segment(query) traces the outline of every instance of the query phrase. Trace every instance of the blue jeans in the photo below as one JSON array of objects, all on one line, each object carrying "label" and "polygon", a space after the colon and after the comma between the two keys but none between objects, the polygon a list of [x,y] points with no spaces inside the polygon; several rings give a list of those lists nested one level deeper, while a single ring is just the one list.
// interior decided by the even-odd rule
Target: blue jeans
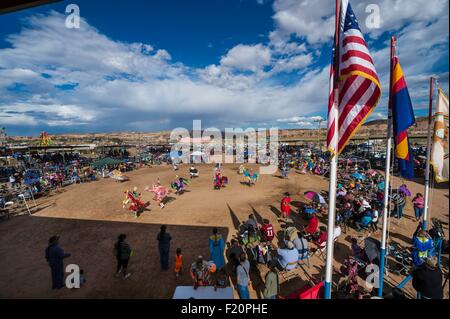
[{"label": "blue jeans", "polygon": [[424,208],[413,207],[415,208],[414,209],[416,219],[418,219],[422,217],[424,212]]},{"label": "blue jeans", "polygon": [[161,249],[161,247],[159,251],[160,253],[160,261],[161,269],[166,270],[170,269],[169,268],[169,249]]},{"label": "blue jeans", "polygon": [[239,294],[242,300],[243,299],[250,299],[249,293],[248,286],[237,285],[237,287]]},{"label": "blue jeans", "polygon": [[395,214],[396,218],[401,219],[403,216],[403,208],[405,207],[397,206],[395,208]]}]

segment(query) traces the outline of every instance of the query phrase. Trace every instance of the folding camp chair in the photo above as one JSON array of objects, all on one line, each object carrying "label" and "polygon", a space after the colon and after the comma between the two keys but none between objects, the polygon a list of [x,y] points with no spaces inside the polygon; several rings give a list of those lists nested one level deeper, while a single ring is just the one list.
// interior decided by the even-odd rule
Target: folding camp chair
[{"label": "folding camp chair", "polygon": [[280,274],[285,281],[289,281],[300,276],[299,271],[300,268],[297,262],[295,265],[295,268],[290,270],[286,269],[287,266],[292,266],[292,264],[288,264],[280,273]]},{"label": "folding camp chair", "polygon": [[327,242],[325,241],[320,245],[318,245],[316,244],[318,248],[317,249],[315,252],[310,255],[311,256],[318,255],[318,256],[321,260],[325,261],[326,257],[326,250]]},{"label": "folding camp chair", "polygon": [[302,248],[304,249],[300,250],[299,251],[299,256],[298,265],[301,266],[306,264],[308,267],[309,269],[310,267],[310,262],[309,257],[310,257],[309,253],[309,249],[308,248],[303,246]]},{"label": "folding camp chair", "polygon": [[311,267],[310,264],[309,253],[307,250],[306,252],[303,256],[302,258],[299,258],[298,263],[299,266],[306,265],[307,265],[309,269]]},{"label": "folding camp chair", "polygon": [[18,197],[18,199],[23,201],[30,216],[32,215],[31,211],[29,207],[26,199],[24,194],[19,194]]},{"label": "folding camp chair", "polygon": [[[326,254],[327,244],[327,240],[320,245],[315,244],[318,246],[318,249],[310,256],[314,255],[318,255],[319,258],[324,261],[326,260]],[[336,242],[338,238],[337,236],[333,241]]]}]

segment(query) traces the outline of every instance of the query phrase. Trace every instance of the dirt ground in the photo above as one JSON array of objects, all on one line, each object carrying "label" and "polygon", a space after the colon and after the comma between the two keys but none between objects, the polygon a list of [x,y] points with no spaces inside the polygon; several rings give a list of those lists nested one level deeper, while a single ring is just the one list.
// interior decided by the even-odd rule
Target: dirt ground
[{"label": "dirt ground", "polygon": [[[269,219],[280,235],[279,202],[283,193],[289,191],[293,199],[294,208],[304,201],[303,193],[309,190],[316,191],[327,190],[328,181],[321,177],[291,172],[287,181],[276,175],[262,175],[256,186],[251,188],[241,184],[242,177],[237,174],[238,165],[227,165],[221,170],[229,179],[229,185],[221,190],[212,190],[213,168],[209,165],[199,165],[200,177],[193,180],[183,195],[174,195],[164,209],[160,209],[152,199],[152,194],[143,190],[147,186],[151,186],[159,177],[162,184],[167,185],[174,180],[176,174],[188,178],[188,166],[183,165],[177,173],[167,166],[140,169],[129,173],[130,181],[121,183],[108,179],[67,187],[48,197],[38,200],[32,216],[24,215],[0,222],[0,298],[171,298],[177,285],[191,285],[191,279],[187,272],[176,281],[172,270],[164,272],[160,270],[156,238],[160,225],[165,224],[173,238],[171,246],[171,269],[173,269],[175,249],[179,247],[183,250],[186,269],[199,254],[209,258],[208,239],[213,226],[217,226],[228,241],[235,235],[240,223],[252,212],[260,222],[264,219]],[[50,270],[44,258],[44,251],[49,237],[55,234],[61,235],[60,245],[73,255],[65,262],[78,264],[84,271],[88,283],[80,289],[53,291],[51,285]],[[134,253],[130,261],[129,270],[133,275],[127,280],[115,278],[115,259],[112,252],[115,241],[119,233],[126,233]],[[410,239],[417,225],[413,217],[412,205],[409,200],[402,222],[390,221],[390,239],[406,246],[410,246]],[[304,266],[300,277],[286,282],[281,281],[282,294],[287,294],[307,284],[309,277],[324,275],[324,261],[318,256],[312,256],[310,267]],[[142,193],[143,200],[151,202],[147,210],[137,219],[128,210],[121,208],[125,190],[136,186]],[[445,188],[432,190],[431,216],[442,219],[448,239],[448,183]],[[339,268],[341,263],[350,253],[350,235],[361,239],[369,234],[350,231],[337,239],[335,253],[335,267]],[[253,287],[251,294],[253,298],[261,298],[262,282],[266,271],[265,267],[260,267],[252,276]],[[386,290],[400,282],[403,278],[389,274],[386,283]],[[406,182],[413,193],[423,192],[423,185],[413,182]],[[444,274],[448,274],[448,255],[443,255],[442,260]],[[306,225],[305,221],[296,212],[292,215],[298,225]],[[409,282],[404,290],[412,299],[415,293]],[[393,186],[397,187],[404,182],[394,177]],[[380,240],[380,231],[370,235]],[[320,217],[321,223],[326,223],[326,218]],[[337,273],[333,280],[339,281]]]}]

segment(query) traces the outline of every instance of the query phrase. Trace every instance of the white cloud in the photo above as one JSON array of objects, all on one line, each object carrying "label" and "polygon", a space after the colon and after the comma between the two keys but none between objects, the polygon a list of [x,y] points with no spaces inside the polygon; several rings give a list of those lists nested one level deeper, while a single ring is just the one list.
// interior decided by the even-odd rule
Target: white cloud
[{"label": "white cloud", "polygon": [[[0,91],[7,91],[7,85],[16,81],[23,83],[32,78],[33,87],[42,88],[25,95],[10,91],[8,96],[3,96],[0,105],[0,114],[6,114],[0,120],[3,125],[12,123],[11,112],[19,112],[22,116],[14,115],[14,125],[59,125],[70,126],[83,124],[92,128],[109,127],[128,129],[135,125],[153,125],[149,129],[162,129],[157,125],[171,126],[188,123],[196,117],[217,125],[239,126],[256,122],[272,121],[278,117],[300,112],[307,114],[312,111],[309,96],[305,97],[305,93],[312,92],[311,98],[320,95],[320,90],[313,88],[317,71],[306,74],[305,80],[289,86],[283,86],[271,81],[265,81],[263,67],[273,67],[270,49],[262,44],[237,46],[231,49],[218,65],[211,65],[202,69],[191,69],[178,62],[172,62],[167,51],[155,48],[148,44],[118,42],[107,38],[82,19],[82,28],[75,30],[60,28],[64,23],[64,16],[52,12],[49,16],[33,17],[21,32],[8,38],[12,47],[0,50],[0,65],[2,73]],[[285,69],[297,68],[308,62],[307,54],[288,60],[291,65]],[[69,83],[78,85],[72,90],[58,90],[54,86]],[[248,70],[259,74],[238,71]],[[43,78],[42,73],[49,75]]]},{"label": "white cloud", "polygon": [[297,36],[306,38],[309,43],[322,43],[326,41],[333,35],[334,29],[334,6],[328,1],[306,0],[276,0],[273,5],[275,12],[273,18],[276,24],[277,28],[271,37],[279,40],[293,34]]},{"label": "white cloud", "polygon": [[272,72],[276,73],[281,72],[291,72],[297,70],[303,69],[310,65],[313,59],[311,52],[310,54],[298,55],[284,59],[280,59],[276,61],[274,66],[272,70]]},{"label": "white cloud", "polygon": [[269,65],[271,62],[271,54],[270,49],[266,47],[261,44],[253,45],[247,45],[239,44],[231,49],[220,61],[221,65],[238,69],[243,71],[262,72],[264,67]]},{"label": "white cloud", "polygon": [[[112,127],[116,130],[126,129],[155,130],[189,124],[192,119],[201,119],[208,125],[223,127],[251,125],[255,123],[278,123],[300,127],[316,127],[314,114],[326,114],[328,90],[329,66],[324,66],[318,59],[324,48],[322,44],[331,39],[333,26],[329,27],[334,10],[328,1],[296,0],[276,0],[274,19],[276,27],[269,35],[269,43],[240,44],[230,49],[217,63],[201,68],[192,68],[172,60],[169,51],[143,43],[125,43],[110,39],[83,20],[81,29],[64,29],[64,16],[54,12],[47,16],[33,16],[19,33],[8,37],[11,46],[0,50],[0,124],[33,126],[42,125],[64,126],[68,127],[82,124],[90,128],[107,130]],[[434,9],[424,9],[425,18],[417,17],[420,7],[410,2],[402,5],[414,7],[397,14],[400,21],[391,21],[397,17],[392,14],[386,16],[383,22],[387,28],[395,29],[399,39],[398,52],[413,101],[420,101],[426,96],[429,76],[435,73],[441,80],[441,85],[448,87],[448,72],[436,72],[432,67],[448,56],[448,14],[437,15]],[[370,48],[383,86],[384,96],[373,116],[382,116],[386,110],[389,63],[389,42]],[[291,76],[289,85],[277,80],[281,74],[299,71],[300,76]],[[359,20],[364,22],[364,5],[370,0],[355,3]],[[25,84],[27,92],[17,93],[9,88],[16,83]],[[78,85],[72,90],[60,90],[54,87],[70,83]],[[434,4],[442,9],[442,1],[435,0]],[[391,1],[385,0],[381,2],[383,9]],[[373,38],[380,36],[376,31],[370,31]]]},{"label": "white cloud", "polygon": [[[351,1],[352,6],[360,22],[360,26],[363,32],[370,32],[372,36],[376,37],[380,36],[382,32],[393,31],[399,31],[406,25],[411,23],[430,22],[442,18],[448,10],[448,0],[379,0],[374,2],[373,0],[361,0],[357,1]],[[333,2],[322,0],[276,0],[273,5],[275,13],[273,17],[277,27],[274,31],[271,37],[275,42],[294,34],[299,37],[304,37],[311,44],[323,43],[330,40],[334,34],[335,7]],[[379,29],[367,29],[365,22],[369,14],[365,12],[368,4],[375,4],[379,6],[380,10],[381,24]]]},{"label": "white cloud", "polygon": [[318,127],[319,123],[321,123],[325,121],[325,119],[320,116],[305,117],[301,116],[294,116],[294,117],[279,119],[278,118],[277,122],[282,123],[286,123],[289,125],[294,126],[298,128],[305,128]]}]

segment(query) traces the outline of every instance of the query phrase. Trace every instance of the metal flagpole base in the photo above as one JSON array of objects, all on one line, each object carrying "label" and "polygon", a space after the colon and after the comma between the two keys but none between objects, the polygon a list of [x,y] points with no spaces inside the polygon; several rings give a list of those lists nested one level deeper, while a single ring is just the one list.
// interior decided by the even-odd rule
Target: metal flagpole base
[{"label": "metal flagpole base", "polygon": [[381,248],[380,253],[380,259],[379,276],[379,280],[378,297],[382,298],[383,296],[384,275],[385,261],[385,257],[386,253],[385,252],[385,248]]},{"label": "metal flagpole base", "polygon": [[324,287],[324,298],[327,299],[331,299],[331,282],[325,282]]}]

